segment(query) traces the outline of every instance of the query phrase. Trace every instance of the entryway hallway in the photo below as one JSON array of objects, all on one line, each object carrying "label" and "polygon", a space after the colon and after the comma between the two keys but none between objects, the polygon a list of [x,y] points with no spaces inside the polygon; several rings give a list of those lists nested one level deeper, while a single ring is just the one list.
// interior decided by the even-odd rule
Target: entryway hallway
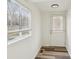
[{"label": "entryway hallway", "polygon": [[[71,17],[71,0],[9,0],[7,1],[11,2],[14,4],[11,7],[11,4],[12,3],[8,4],[8,6],[13,9],[10,10],[8,11],[9,15],[8,17],[10,20],[8,24],[8,25],[12,25],[10,26],[10,30],[8,30],[8,37],[12,38],[10,39],[8,39],[8,48],[7,46],[8,54],[7,52],[8,56],[8,59],[70,59],[71,55],[71,36],[70,32],[72,31],[70,31],[71,25],[70,27]],[[14,2],[15,1],[17,2],[17,4]],[[13,6],[16,6],[14,7],[12,8],[12,7]],[[11,11],[12,12],[12,13],[10,13]],[[16,13],[14,13],[13,12],[14,12]],[[12,14],[13,13],[13,14],[12,16]],[[10,16],[12,17],[9,17]],[[12,30],[13,29],[15,30]]]}]

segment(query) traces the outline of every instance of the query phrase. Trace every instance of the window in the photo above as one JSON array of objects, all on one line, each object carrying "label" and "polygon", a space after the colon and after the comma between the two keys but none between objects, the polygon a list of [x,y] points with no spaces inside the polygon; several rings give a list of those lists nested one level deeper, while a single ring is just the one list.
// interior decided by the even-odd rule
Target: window
[{"label": "window", "polygon": [[[24,37],[27,38],[25,37],[31,36],[31,11],[30,13],[29,9],[25,8],[24,6],[17,2],[13,0],[8,0],[7,6],[8,4],[7,11],[7,19],[8,33],[8,40],[11,41],[9,40],[14,40],[20,37]],[[20,39],[21,39],[22,38],[20,38]]]},{"label": "window", "polygon": [[63,31],[64,29],[64,23],[63,25],[64,21],[63,16],[53,16],[51,22],[51,29],[54,31]]}]

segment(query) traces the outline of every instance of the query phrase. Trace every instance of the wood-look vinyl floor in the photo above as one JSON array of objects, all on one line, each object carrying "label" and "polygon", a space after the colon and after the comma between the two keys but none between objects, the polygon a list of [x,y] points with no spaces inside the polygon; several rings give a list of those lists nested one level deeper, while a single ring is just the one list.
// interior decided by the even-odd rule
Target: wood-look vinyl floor
[{"label": "wood-look vinyl floor", "polygon": [[46,51],[46,48],[44,48],[40,49],[44,51],[38,53],[37,57],[34,59],[70,59],[70,57],[65,48],[59,47],[55,47],[50,49],[50,46],[49,49],[48,47]]}]

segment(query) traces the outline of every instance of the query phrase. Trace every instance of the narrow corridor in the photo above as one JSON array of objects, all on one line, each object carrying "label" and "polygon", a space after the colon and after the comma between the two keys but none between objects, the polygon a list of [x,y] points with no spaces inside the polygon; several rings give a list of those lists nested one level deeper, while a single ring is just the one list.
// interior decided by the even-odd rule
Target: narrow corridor
[{"label": "narrow corridor", "polygon": [[71,0],[7,0],[7,34],[8,46],[7,44],[8,57],[6,58],[11,59],[70,59],[71,55],[71,37],[70,39],[71,35],[70,33],[71,31],[70,32],[71,25],[70,27],[71,17]]}]

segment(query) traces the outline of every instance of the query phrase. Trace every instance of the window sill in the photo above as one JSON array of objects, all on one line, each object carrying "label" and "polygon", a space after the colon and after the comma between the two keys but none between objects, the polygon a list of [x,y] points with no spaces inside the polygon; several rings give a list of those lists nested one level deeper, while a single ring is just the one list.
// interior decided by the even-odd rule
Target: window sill
[{"label": "window sill", "polygon": [[16,38],[8,41],[8,45],[10,45],[17,42],[28,38],[29,37],[31,37],[31,34],[27,35],[23,35]]}]

